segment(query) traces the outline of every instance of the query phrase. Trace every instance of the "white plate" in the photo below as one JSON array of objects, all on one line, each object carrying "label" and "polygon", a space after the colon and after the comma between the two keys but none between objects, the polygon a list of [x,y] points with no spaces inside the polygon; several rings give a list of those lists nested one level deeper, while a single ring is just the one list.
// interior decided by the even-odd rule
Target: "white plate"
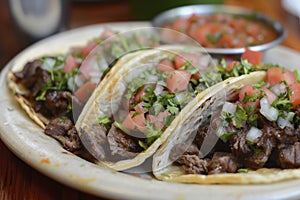
[{"label": "white plate", "polygon": [[[53,139],[45,135],[39,127],[29,119],[14,99],[6,84],[6,75],[9,69],[14,65],[22,66],[27,61],[45,54],[54,53],[65,51],[72,46],[86,43],[86,41],[98,35],[102,31],[104,26],[108,26],[115,30],[128,30],[128,27],[142,27],[149,26],[149,23],[137,22],[130,23],[121,23],[103,24],[85,27],[62,33],[37,43],[26,49],[14,58],[3,70],[1,74],[0,81],[1,86],[0,91],[0,132],[1,140],[20,158],[34,168],[45,174],[51,178],[82,191],[103,197],[123,199],[193,199],[197,198],[216,199],[279,199],[300,197],[300,180],[291,180],[273,184],[261,185],[201,185],[168,183],[150,179],[139,178],[119,172],[114,172],[97,166],[69,153],[60,146],[60,144]],[[282,47],[278,47],[268,51],[265,56],[265,61],[295,67],[300,64],[300,54],[292,50]]]},{"label": "white plate", "polygon": [[300,1],[298,0],[282,0],[282,5],[284,9],[285,9],[293,15],[298,16],[300,19]]}]

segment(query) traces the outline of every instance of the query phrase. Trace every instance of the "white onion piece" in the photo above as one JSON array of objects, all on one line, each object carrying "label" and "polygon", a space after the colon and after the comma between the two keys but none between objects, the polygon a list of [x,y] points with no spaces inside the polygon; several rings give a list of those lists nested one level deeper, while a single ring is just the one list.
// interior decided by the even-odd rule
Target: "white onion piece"
[{"label": "white onion piece", "polygon": [[182,102],[186,97],[186,93],[184,92],[179,92],[175,94],[176,103],[177,102]]},{"label": "white onion piece", "polygon": [[282,129],[286,127],[294,128],[294,127],[288,119],[285,119],[281,117],[279,117],[277,121],[277,125]]},{"label": "white onion piece", "polygon": [[151,75],[151,74],[147,76],[146,79],[146,83],[156,83],[158,79],[159,78],[155,75]]},{"label": "white onion piece", "polygon": [[83,86],[84,82],[80,76],[81,75],[75,75],[74,78],[74,82],[79,89],[81,86]]},{"label": "white onion piece", "polygon": [[226,133],[226,129],[222,126],[220,127],[218,127],[215,132],[215,133],[219,138],[225,134]]},{"label": "white onion piece", "polygon": [[225,102],[222,109],[222,112],[231,113],[229,114],[234,114],[236,111],[237,105],[233,103],[227,102]]},{"label": "white onion piece", "polygon": [[46,58],[43,63],[42,67],[40,67],[44,70],[50,71],[54,66],[56,62],[55,59],[51,58]]},{"label": "white onion piece", "polygon": [[270,88],[272,92],[276,94],[277,96],[282,93],[285,93],[286,92],[286,88],[285,84],[281,83],[279,84],[277,84],[273,86]]},{"label": "white onion piece", "polygon": [[251,142],[253,142],[258,138],[262,136],[263,132],[259,129],[255,127],[251,127],[246,136],[246,140],[247,140]]},{"label": "white onion piece", "polygon": [[279,113],[278,114],[278,110],[273,107],[271,107],[266,97],[263,97],[260,101],[260,107],[261,105],[260,112],[260,113],[270,121],[276,121],[278,117]]},{"label": "white onion piece", "polygon": [[294,112],[285,113],[287,112],[284,113],[286,117],[285,118],[281,117],[278,118],[277,123],[278,126],[283,129],[283,128],[287,127],[294,128],[293,124],[290,122],[292,121],[295,114]]},{"label": "white onion piece", "polygon": [[75,84],[74,77],[70,77],[68,80],[67,85],[68,85],[68,89],[69,89],[73,92],[74,92],[76,87]]},{"label": "white onion piece", "polygon": [[156,85],[156,86],[154,90],[154,92],[156,96],[160,95],[163,91],[164,90],[164,86],[157,84]]}]

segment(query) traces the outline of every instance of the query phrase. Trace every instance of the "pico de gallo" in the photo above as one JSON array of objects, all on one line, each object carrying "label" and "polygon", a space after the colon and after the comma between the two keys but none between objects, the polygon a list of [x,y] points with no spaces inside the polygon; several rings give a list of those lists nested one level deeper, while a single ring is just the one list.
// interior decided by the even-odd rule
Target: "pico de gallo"
[{"label": "pico de gallo", "polygon": [[[189,36],[194,39],[198,42],[204,47],[211,48],[236,48],[247,47],[266,43],[271,41],[278,36],[275,30],[269,25],[263,22],[259,21],[253,19],[231,14],[223,13],[217,13],[213,14],[200,15],[194,14],[186,18],[182,17],[179,17],[175,20],[171,22],[168,22],[161,27],[171,29],[181,32]],[[173,39],[176,42],[185,42],[182,37],[173,37],[172,41]],[[169,40],[170,36],[167,30],[165,35],[163,30],[162,30],[162,36]]]},{"label": "pico de gallo", "polygon": [[[167,58],[162,60],[151,70],[145,71],[129,82],[124,98],[119,106],[117,113],[110,117],[105,116],[97,119],[97,123],[101,126],[95,126],[105,132],[106,142],[101,142],[107,144],[112,151],[112,156],[116,156],[124,158],[129,158],[126,152],[138,153],[148,148],[167,128],[182,109],[187,104],[200,92],[209,87],[229,77],[235,77],[252,72],[263,67],[255,66],[247,61],[248,58],[255,63],[256,59],[262,58],[260,52],[247,51],[243,56],[244,59],[227,64],[225,59],[216,67],[207,65],[210,63],[203,64],[203,61],[208,59],[192,53],[180,53],[172,58]],[[112,149],[123,147],[123,151],[113,151]],[[94,128],[92,132],[97,132]],[[135,154],[130,155],[135,157]]]}]

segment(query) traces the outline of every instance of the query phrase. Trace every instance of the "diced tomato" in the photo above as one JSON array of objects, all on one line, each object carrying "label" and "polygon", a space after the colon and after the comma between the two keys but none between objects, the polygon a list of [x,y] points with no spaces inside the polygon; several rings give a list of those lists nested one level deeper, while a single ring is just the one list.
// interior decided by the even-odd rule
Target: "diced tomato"
[{"label": "diced tomato", "polygon": [[250,63],[255,66],[260,64],[262,60],[263,54],[262,52],[253,51],[247,48],[246,48],[245,52],[242,54],[241,58],[248,61]]},{"label": "diced tomato", "polygon": [[[245,96],[247,96],[252,95],[261,91],[257,90],[259,89],[253,88],[253,86],[249,84],[249,85],[244,86],[240,91],[239,94],[239,101],[244,104],[245,103],[244,100]],[[255,100],[257,101],[251,102],[246,102],[245,106],[246,105],[254,106],[256,108],[259,104],[259,99]]]},{"label": "diced tomato", "polygon": [[155,116],[150,114],[148,115],[147,116],[147,121],[151,123],[152,124],[154,124],[155,128],[158,129],[162,129],[164,126],[162,122],[157,119],[157,116]]},{"label": "diced tomato", "polygon": [[158,120],[162,122],[166,119],[165,118],[171,115],[167,110],[160,112],[157,116]]},{"label": "diced tomato", "polygon": [[226,70],[228,71],[232,71],[233,70],[235,65],[239,65],[241,63],[238,61],[232,61],[232,62],[228,64]]},{"label": "diced tomato", "polygon": [[197,73],[192,75],[191,78],[192,79],[196,80],[197,82],[199,80],[201,76],[200,72]]},{"label": "diced tomato", "polygon": [[177,30],[181,32],[185,32],[189,25],[188,21],[186,19],[182,18],[177,18],[175,22],[173,24],[172,28],[175,30]]},{"label": "diced tomato", "polygon": [[212,42],[208,41],[207,35],[213,35],[221,32],[222,27],[221,26],[216,24],[211,24],[207,23],[203,25],[198,27],[199,28],[194,29],[193,32],[190,32],[191,36],[192,37],[197,41],[203,46],[205,47]]},{"label": "diced tomato", "polygon": [[199,56],[197,54],[187,53],[179,53],[181,54],[177,55],[174,57],[175,69],[179,69],[181,68],[189,62],[192,65],[188,68],[193,68],[191,67],[202,69],[206,68],[208,66],[203,66],[201,65]]},{"label": "diced tomato", "polygon": [[65,61],[64,70],[67,74],[68,73],[71,72],[73,68],[75,68],[79,67],[79,63],[77,63],[75,58],[71,55],[68,55]]},{"label": "diced tomato", "polygon": [[272,104],[277,98],[276,94],[274,94],[271,90],[267,89],[264,85],[262,88],[262,89],[265,93],[267,97],[269,104]]},{"label": "diced tomato", "polygon": [[267,71],[267,79],[268,83],[272,86],[276,84],[283,82],[281,81],[286,81],[287,84],[290,85],[297,82],[295,75],[290,70],[286,69],[279,68],[273,67],[275,68],[269,68]]},{"label": "diced tomato", "polygon": [[219,43],[220,46],[227,48],[231,48],[236,47],[235,42],[234,44],[235,37],[234,39],[234,35],[226,34],[222,36],[221,36],[218,43]]},{"label": "diced tomato", "polygon": [[138,103],[134,108],[134,110],[138,112],[144,113],[148,112],[143,108],[143,106],[145,102],[141,101],[143,102]]},{"label": "diced tomato", "polygon": [[166,81],[166,85],[168,89],[169,92],[172,93],[178,92],[186,90],[191,77],[191,74],[185,71],[179,70],[175,70],[171,72],[170,72],[168,76]]},{"label": "diced tomato", "polygon": [[90,96],[96,87],[96,83],[86,82],[83,86],[76,90],[74,94],[81,102],[85,102]]},{"label": "diced tomato", "polygon": [[160,72],[168,72],[174,70],[174,66],[173,62],[168,59],[165,59],[161,61],[160,62],[157,66],[156,69]]},{"label": "diced tomato", "polygon": [[253,22],[248,22],[248,24],[246,26],[246,32],[250,35],[254,37],[256,37],[261,33],[261,29],[259,25]]},{"label": "diced tomato", "polygon": [[289,99],[293,101],[293,104],[294,108],[298,108],[300,104],[300,83],[295,83],[289,86],[292,92],[292,93],[289,98]]},{"label": "diced tomato", "polygon": [[147,127],[145,125],[146,121],[143,113],[139,114],[140,113],[136,114],[136,112],[132,111],[131,110],[125,119],[122,123],[123,127],[124,127],[129,130],[138,130],[142,132],[144,132],[145,131]]},{"label": "diced tomato", "polygon": [[86,46],[82,48],[81,52],[84,57],[87,57],[93,49],[97,47],[98,43],[97,45],[97,42],[93,41],[90,41]]},{"label": "diced tomato", "polygon": [[165,111],[160,112],[157,116],[151,115],[147,115],[147,121],[149,121],[149,122],[154,124],[156,128],[162,129],[163,127],[164,129],[163,121],[164,123],[165,118],[171,115],[168,111],[165,110]]},{"label": "diced tomato", "polygon": [[140,97],[145,95],[146,93],[146,89],[152,88],[155,86],[153,85],[149,84],[147,85],[143,85],[136,93],[133,98],[133,102],[135,103],[140,102]]}]

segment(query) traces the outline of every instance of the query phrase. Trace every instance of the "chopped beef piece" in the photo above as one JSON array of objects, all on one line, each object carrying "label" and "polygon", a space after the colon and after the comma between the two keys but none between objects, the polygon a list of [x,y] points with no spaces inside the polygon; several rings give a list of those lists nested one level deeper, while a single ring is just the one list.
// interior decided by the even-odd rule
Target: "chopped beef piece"
[{"label": "chopped beef piece", "polygon": [[202,127],[198,129],[196,135],[194,139],[194,144],[196,144],[198,148],[201,148],[203,142],[205,137],[206,137],[208,131],[209,125]]},{"label": "chopped beef piece", "polygon": [[78,135],[74,125],[70,119],[66,118],[57,118],[50,120],[50,121],[47,125],[44,133],[58,140],[62,143],[64,148],[69,151],[73,152],[81,148],[81,143]]},{"label": "chopped beef piece", "polygon": [[108,134],[107,137],[112,156],[119,156],[119,157],[127,159],[128,158],[132,158],[136,156],[137,154],[143,150],[140,146],[137,141],[136,141],[128,135],[121,130],[112,125],[111,129],[110,129]]},{"label": "chopped beef piece", "polygon": [[206,174],[207,172],[207,167],[209,160],[210,159],[201,159],[199,156],[195,155],[191,155],[185,154],[181,156],[180,159],[177,160],[178,163],[181,164],[185,172],[189,174]]},{"label": "chopped beef piece", "polygon": [[67,135],[68,138],[69,139],[64,141],[63,146],[66,150],[71,151],[71,152],[77,150],[81,147],[81,143],[80,138],[76,129],[74,125],[72,128],[68,130],[66,135]]},{"label": "chopped beef piece", "polygon": [[296,142],[296,143],[280,150],[279,151],[279,162],[281,167],[284,168],[299,168],[300,166],[300,142]]},{"label": "chopped beef piece", "polygon": [[208,159],[202,159],[202,155],[198,148],[195,144],[192,144],[188,146],[183,144],[179,144],[174,146],[171,150],[169,158],[172,161],[176,160],[177,163],[181,165],[185,172],[189,174],[206,174],[207,170]]},{"label": "chopped beef piece", "polygon": [[258,138],[256,142],[254,143],[253,148],[255,149],[252,155],[244,159],[245,163],[245,166],[253,169],[257,169],[263,167],[267,162],[272,152],[273,147],[275,147],[276,143],[275,144],[275,139],[273,136],[271,129],[270,129],[268,124],[265,124],[263,127],[262,132],[263,132],[262,136]]},{"label": "chopped beef piece", "polygon": [[66,91],[47,91],[46,95],[46,99],[44,103],[45,107],[47,110],[47,112],[51,113],[51,116],[63,116],[69,111],[69,107],[72,100],[72,95],[70,92]]},{"label": "chopped beef piece", "polygon": [[233,154],[224,152],[216,152],[213,157],[211,161],[209,163],[207,167],[208,173],[209,174],[230,173],[235,173],[237,170],[239,166],[236,158]]},{"label": "chopped beef piece", "polygon": [[247,143],[246,138],[247,133],[245,132],[241,133],[238,133],[230,138],[230,146],[231,150],[236,157],[238,158],[242,158],[250,156],[252,153],[252,151],[250,147]]},{"label": "chopped beef piece", "polygon": [[88,152],[89,151],[96,159],[100,160],[104,160],[107,159],[108,151],[108,143],[106,135],[107,130],[103,124],[93,124],[91,127],[90,131],[88,132],[83,128],[79,131],[79,135],[82,143]]},{"label": "chopped beef piece", "polygon": [[32,89],[37,81],[35,80],[38,78],[42,78],[41,76],[37,76],[38,74],[40,75],[40,73],[37,72],[39,68],[41,71],[42,61],[40,60],[35,60],[31,62],[29,62],[27,63],[22,70],[22,71],[14,73],[14,75],[17,79],[17,82],[22,85],[28,89]]},{"label": "chopped beef piece", "polygon": [[288,127],[283,128],[285,129],[281,129],[278,127],[271,127],[269,126],[266,128],[270,129],[269,132],[273,132],[272,133],[278,142],[278,143],[283,145],[285,144],[290,145],[288,144],[293,144],[299,140],[300,136],[300,130],[298,129],[295,130],[295,129]]},{"label": "chopped beef piece", "polygon": [[183,154],[188,155],[195,155],[201,157],[202,155],[197,146],[193,144],[189,145],[181,144],[176,144],[178,145],[174,145],[170,152],[169,159],[172,161],[176,161],[174,160],[180,159],[180,158]]}]

